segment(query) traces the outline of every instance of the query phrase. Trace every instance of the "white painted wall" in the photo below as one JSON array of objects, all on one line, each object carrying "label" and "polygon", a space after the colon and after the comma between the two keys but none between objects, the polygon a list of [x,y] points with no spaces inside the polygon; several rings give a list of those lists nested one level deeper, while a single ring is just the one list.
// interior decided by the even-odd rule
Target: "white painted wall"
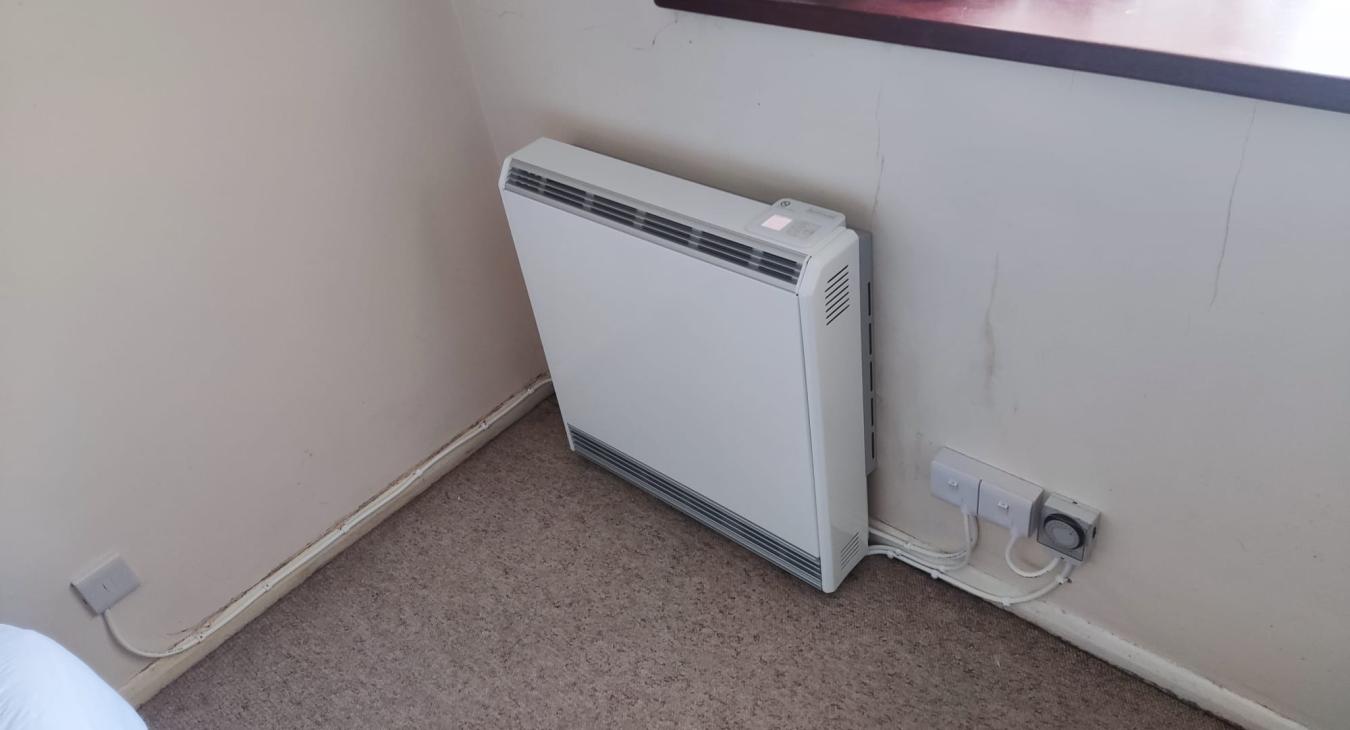
[{"label": "white painted wall", "polygon": [[495,189],[496,167],[451,8],[444,2],[180,2],[145,0],[124,3],[0,2],[0,556],[0,619],[53,634],[117,686],[145,664],[118,652],[66,582],[105,550],[121,552],[139,573],[144,586],[114,610],[127,634],[147,646],[168,646],[170,632],[196,625],[526,383],[544,366]]},{"label": "white painted wall", "polygon": [[[669,12],[635,1],[456,0],[498,158],[544,134],[767,201],[790,195],[834,207],[877,234],[880,466],[873,481],[873,512],[903,529],[950,544],[959,541],[959,518],[928,495],[926,462],[945,443],[1104,510],[1099,552],[1053,603],[1312,727],[1342,727],[1350,713],[1350,579],[1344,521],[1350,517],[1350,324],[1350,204],[1350,116],[1146,83]],[[990,528],[976,564],[1000,575],[1003,534]]]}]

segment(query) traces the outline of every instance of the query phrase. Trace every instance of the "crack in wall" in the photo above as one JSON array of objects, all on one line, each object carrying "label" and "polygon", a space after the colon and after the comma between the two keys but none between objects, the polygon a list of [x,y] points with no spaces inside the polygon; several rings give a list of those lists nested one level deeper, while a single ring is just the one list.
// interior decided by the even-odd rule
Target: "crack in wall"
[{"label": "crack in wall", "polygon": [[675,12],[672,20],[656,31],[651,40],[650,47],[654,47],[660,37],[664,32],[678,24],[680,20],[680,16],[678,12]]},{"label": "crack in wall", "polygon": [[879,159],[879,163],[869,217],[872,231],[876,232],[876,213],[878,206],[886,160],[883,154]]},{"label": "crack in wall", "polygon": [[1212,293],[1209,305],[1210,310],[1214,307],[1219,291],[1230,235],[1234,201],[1236,193],[1244,167],[1252,131],[1257,112],[1258,102],[1253,102],[1251,113],[1244,137],[1237,168],[1232,181],[1228,198],[1223,237],[1214,273],[1212,287]]},{"label": "crack in wall", "polygon": [[876,218],[885,167],[885,156],[882,152],[882,126],[881,115],[885,85],[884,76],[879,74],[878,85],[874,108],[875,142],[874,157],[878,162],[878,166],[874,188],[874,192],[869,213],[869,225],[874,233],[877,228],[877,222]]},{"label": "crack in wall", "polygon": [[996,332],[992,321],[992,317],[1000,275],[1000,254],[996,253],[993,269],[993,274],[983,324],[983,334],[985,349],[984,378],[984,386],[986,401],[993,402],[993,382],[997,368],[997,356]]}]

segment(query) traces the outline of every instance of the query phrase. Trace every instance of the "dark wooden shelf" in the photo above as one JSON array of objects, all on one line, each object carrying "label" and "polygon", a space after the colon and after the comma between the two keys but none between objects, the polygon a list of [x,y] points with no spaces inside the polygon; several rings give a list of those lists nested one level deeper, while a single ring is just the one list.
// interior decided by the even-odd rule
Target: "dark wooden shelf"
[{"label": "dark wooden shelf", "polygon": [[655,0],[662,7],[906,45],[1126,77],[1341,112],[1350,112],[1350,3],[1327,0],[967,0]]}]

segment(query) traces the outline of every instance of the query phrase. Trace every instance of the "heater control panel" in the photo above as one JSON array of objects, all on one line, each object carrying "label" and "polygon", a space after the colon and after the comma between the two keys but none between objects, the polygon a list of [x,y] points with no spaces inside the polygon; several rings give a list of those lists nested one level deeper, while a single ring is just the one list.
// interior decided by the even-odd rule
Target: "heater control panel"
[{"label": "heater control panel", "polygon": [[829,238],[845,224],[845,216],[841,213],[793,199],[781,199],[757,215],[746,227],[746,231],[758,237],[798,250],[808,251]]}]

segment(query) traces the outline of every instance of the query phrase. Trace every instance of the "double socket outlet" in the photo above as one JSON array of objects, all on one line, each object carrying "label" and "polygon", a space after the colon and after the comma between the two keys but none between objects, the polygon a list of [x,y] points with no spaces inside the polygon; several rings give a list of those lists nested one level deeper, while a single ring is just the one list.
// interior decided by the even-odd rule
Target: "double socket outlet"
[{"label": "double socket outlet", "polygon": [[[948,448],[943,448],[932,461],[930,488],[935,496],[959,507],[962,512],[1007,528],[1016,538],[1037,535],[1041,544],[1078,564],[1085,560],[1095,534],[1099,512],[1060,495],[1048,493],[1039,486]],[[1048,502],[1054,509],[1044,509]]]}]

